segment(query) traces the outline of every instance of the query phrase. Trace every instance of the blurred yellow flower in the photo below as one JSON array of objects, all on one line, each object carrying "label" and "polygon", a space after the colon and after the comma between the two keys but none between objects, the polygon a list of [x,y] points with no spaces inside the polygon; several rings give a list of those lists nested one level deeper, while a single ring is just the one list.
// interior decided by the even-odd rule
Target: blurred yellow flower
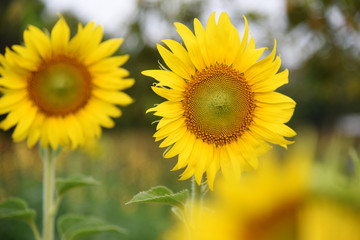
[{"label": "blurred yellow flower", "polygon": [[[190,229],[189,239],[204,240],[219,240],[223,239],[230,240],[281,240],[296,239],[296,223],[298,220],[298,212],[302,207],[307,195],[309,165],[307,161],[292,161],[283,166],[279,163],[271,159],[266,159],[260,166],[257,172],[243,176],[240,184],[231,184],[227,181],[220,181],[215,192],[216,200],[202,207],[196,206],[190,207],[187,218],[190,220],[188,225]],[[183,228],[166,234],[164,239],[170,239],[173,237],[180,236],[180,232],[187,232],[184,224]]]},{"label": "blurred yellow flower", "polygon": [[194,176],[200,186],[205,171],[209,186],[212,190],[215,177],[220,169],[224,176],[232,180],[238,181],[242,171],[257,168],[258,162],[258,156],[267,151],[270,147],[269,143],[278,144],[285,147],[292,142],[283,138],[296,136],[295,132],[283,123],[288,123],[293,114],[295,103],[292,99],[279,93],[273,91],[288,82],[288,69],[278,73],[281,63],[280,57],[275,55],[276,43],[271,53],[260,61],[259,59],[265,48],[256,49],[254,39],[248,40],[248,24],[245,17],[245,31],[241,41],[238,31],[231,23],[227,13],[222,13],[217,23],[213,12],[204,30],[198,19],[194,20],[194,35],[188,27],[180,23],[175,23],[178,32],[184,41],[185,47],[173,40],[162,40],[171,51],[158,44],[159,53],[170,70],[147,70],[142,74],[152,77],[159,82],[152,88],[159,96],[164,97],[166,101],[146,111],[155,112],[154,115],[162,117],[157,126],[157,131],[154,135],[156,141],[164,140],[159,147],[168,147],[164,157],[169,158],[178,155],[178,161],[173,170],[187,167],[179,179],[183,180]]},{"label": "blurred yellow flower", "polygon": [[183,240],[187,239],[206,240],[306,240],[340,239],[355,240],[360,239],[360,231],[359,184],[358,179],[348,176],[346,181],[341,182],[341,187],[333,182],[324,181],[325,175],[320,173],[324,171],[329,179],[339,179],[339,172],[327,172],[333,167],[321,165],[315,161],[316,135],[307,133],[298,137],[298,144],[287,153],[284,159],[278,160],[273,151],[265,155],[259,167],[258,171],[244,174],[239,184],[232,184],[227,181],[218,181],[213,199],[201,205],[198,201],[196,204],[189,203],[184,214],[187,224],[178,224],[164,235],[164,239]]},{"label": "blurred yellow flower", "polygon": [[42,147],[51,146],[54,150],[60,145],[75,148],[88,140],[101,136],[101,127],[111,128],[115,125],[111,117],[120,117],[122,111],[114,105],[126,106],[134,101],[126,94],[120,91],[133,86],[134,79],[124,79],[129,75],[128,71],[119,67],[128,60],[128,55],[110,57],[119,47],[124,39],[113,39],[102,42],[103,32],[101,26],[95,26],[93,21],[84,27],[79,23],[77,35],[70,39],[70,30],[64,18],[60,17],[49,36],[34,26],[30,26],[24,32],[24,46],[14,45],[11,51],[8,47],[4,56],[0,55],[0,83],[3,95],[0,99],[0,114],[8,114],[0,124],[1,129],[7,130],[16,125],[12,136],[15,142],[27,139],[28,146],[32,146],[40,141]]},{"label": "blurred yellow flower", "polygon": [[347,206],[344,202],[340,204],[339,202],[322,198],[324,199],[318,199],[307,204],[302,211],[300,216],[299,233],[299,239],[304,240],[324,240],[322,239],[331,240],[343,239],[350,240],[356,240],[360,239],[360,209],[352,207],[351,205]]}]

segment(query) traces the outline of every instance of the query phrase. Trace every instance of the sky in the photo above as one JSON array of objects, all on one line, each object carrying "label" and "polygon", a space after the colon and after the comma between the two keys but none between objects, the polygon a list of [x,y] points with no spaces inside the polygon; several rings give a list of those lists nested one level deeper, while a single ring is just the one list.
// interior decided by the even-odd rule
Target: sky
[{"label": "sky", "polygon": [[[202,14],[199,18],[204,25],[208,17],[215,10],[218,16],[222,11],[226,11],[231,18],[234,13],[233,9],[239,9],[245,13],[251,11],[259,13],[266,17],[264,21],[259,23],[255,23],[249,22],[250,30],[256,41],[258,47],[269,47],[271,50],[275,41],[267,42],[270,39],[277,39],[278,47],[277,51],[283,59],[287,67],[294,68],[301,65],[301,62],[314,53],[322,44],[321,39],[316,39],[307,29],[300,26],[290,33],[286,33],[287,22],[286,13],[286,0],[239,0],[235,1],[223,0],[206,0],[207,4]],[[137,16],[137,4],[138,0],[43,0],[45,4],[47,14],[54,15],[66,11],[74,13],[81,21],[86,22],[93,21],[103,26],[104,31],[113,37],[123,37],[126,33],[128,23]],[[171,37],[171,31],[175,33],[175,28],[172,23],[167,23],[162,20],[155,14],[152,18],[146,19],[148,27],[143,30],[148,43],[154,45],[164,39]],[[240,35],[242,35],[243,29],[243,23],[235,26],[239,29]],[[157,0],[141,0],[144,2],[153,2]],[[181,0],[187,2],[193,0]],[[173,4],[178,2],[172,1]]]},{"label": "sky", "polygon": [[[42,0],[46,5],[46,11],[50,14],[54,14],[65,11],[70,11],[77,15],[82,20],[86,22],[90,21],[94,21],[99,24],[101,24],[106,32],[116,34],[119,28],[119,25],[124,24],[130,18],[134,16],[137,10],[136,8],[138,0],[101,0],[101,4],[99,0]],[[237,9],[244,9],[244,12],[251,10],[260,12],[270,17],[271,20],[275,20],[279,18],[280,13],[284,12],[286,6],[284,0],[270,0],[266,1],[260,0],[253,0],[249,1],[241,0],[235,2]],[[202,15],[209,16],[214,11],[220,12],[224,11],[228,12],[231,18],[231,13],[234,8],[233,4],[227,4],[228,1],[220,0],[208,0],[207,6]],[[206,20],[207,17],[204,18],[199,20]],[[182,0],[185,1],[192,1],[190,0]]]}]

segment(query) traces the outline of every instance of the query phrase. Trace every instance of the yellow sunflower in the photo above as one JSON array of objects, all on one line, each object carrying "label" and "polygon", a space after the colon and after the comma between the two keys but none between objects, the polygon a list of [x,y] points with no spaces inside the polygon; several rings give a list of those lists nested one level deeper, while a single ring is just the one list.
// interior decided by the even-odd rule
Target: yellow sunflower
[{"label": "yellow sunflower", "polygon": [[154,135],[156,141],[163,140],[159,147],[169,147],[163,156],[170,158],[178,155],[178,161],[173,170],[187,167],[179,179],[183,180],[195,176],[197,183],[201,184],[203,174],[206,173],[208,184],[211,189],[216,175],[220,168],[224,176],[232,180],[239,180],[242,171],[256,168],[258,164],[258,156],[267,151],[271,146],[267,143],[277,144],[285,147],[292,142],[284,138],[296,136],[295,132],[283,123],[288,123],[293,114],[295,103],[291,98],[273,91],[288,82],[288,69],[278,73],[281,63],[280,57],[275,55],[276,43],[271,53],[260,61],[259,59],[265,48],[256,49],[254,39],[248,40],[248,24],[245,17],[245,30],[241,41],[238,31],[231,23],[227,13],[221,13],[217,24],[213,12],[204,30],[198,19],[194,20],[194,34],[187,27],[180,23],[175,23],[178,32],[184,41],[185,47],[173,40],[168,39],[163,41],[171,51],[158,44],[158,51],[169,69],[143,71],[144,75],[152,77],[158,81],[152,88],[159,96],[164,97],[166,101],[148,110],[158,116],[162,117],[157,126],[157,131]]},{"label": "yellow sunflower", "polygon": [[187,221],[187,226],[181,222],[177,224],[169,231],[164,233],[164,239],[175,239],[218,240],[222,239],[231,240],[260,240],[299,239],[296,232],[301,219],[299,215],[303,209],[303,207],[306,202],[309,191],[310,182],[309,175],[311,167],[311,159],[306,155],[302,155],[304,159],[292,158],[288,158],[281,162],[277,160],[269,154],[266,160],[260,164],[259,170],[253,174],[249,174],[243,177],[240,183],[221,181],[217,181],[217,190],[210,201],[204,201],[203,205],[199,204],[188,203],[187,209],[184,214]]},{"label": "yellow sunflower", "polygon": [[111,56],[119,47],[124,39],[113,39],[102,42],[103,32],[101,26],[97,26],[92,22],[84,27],[79,23],[77,35],[70,39],[70,30],[64,18],[60,17],[49,36],[34,26],[30,26],[24,32],[24,45],[14,45],[11,50],[7,48],[5,54],[0,56],[0,83],[2,94],[0,101],[0,114],[8,114],[0,124],[1,129],[7,130],[16,125],[12,136],[14,141],[21,141],[27,138],[28,147],[32,146],[39,141],[42,147],[51,146],[54,150],[60,145],[75,148],[88,140],[101,136],[101,127],[111,128],[115,125],[111,118],[121,116],[121,111],[116,105],[124,106],[132,103],[132,99],[120,90],[131,87],[134,83],[134,79],[125,79],[129,74],[127,70],[119,67],[128,60],[128,55],[118,56]]}]

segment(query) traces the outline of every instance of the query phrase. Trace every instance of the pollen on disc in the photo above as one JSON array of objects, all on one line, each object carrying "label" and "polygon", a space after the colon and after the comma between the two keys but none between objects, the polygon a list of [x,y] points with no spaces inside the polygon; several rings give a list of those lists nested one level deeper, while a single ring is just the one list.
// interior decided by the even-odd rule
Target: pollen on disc
[{"label": "pollen on disc", "polygon": [[217,145],[224,145],[237,139],[249,125],[251,122],[255,106],[254,99],[254,94],[251,90],[250,86],[245,81],[243,74],[229,66],[222,64],[216,64],[197,73],[188,83],[183,103],[185,108],[185,113],[187,128],[199,138],[208,143],[213,143]]}]

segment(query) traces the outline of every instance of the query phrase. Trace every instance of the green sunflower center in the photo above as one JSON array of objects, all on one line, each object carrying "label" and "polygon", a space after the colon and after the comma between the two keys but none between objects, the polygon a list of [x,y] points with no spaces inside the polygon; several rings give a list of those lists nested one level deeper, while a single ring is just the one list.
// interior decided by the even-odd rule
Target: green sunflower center
[{"label": "green sunflower center", "polygon": [[208,143],[214,143],[217,145],[223,145],[232,142],[245,131],[252,120],[253,112],[255,107],[254,98],[254,94],[245,80],[242,73],[224,64],[216,64],[197,73],[188,83],[184,102],[186,123],[189,130],[199,138]]},{"label": "green sunflower center", "polygon": [[58,56],[54,58],[43,62],[38,71],[32,73],[28,85],[29,95],[33,101],[44,114],[49,115],[65,115],[73,113],[77,111],[85,105],[91,96],[92,85],[91,84],[91,77],[86,67],[74,59],[64,56]]}]

